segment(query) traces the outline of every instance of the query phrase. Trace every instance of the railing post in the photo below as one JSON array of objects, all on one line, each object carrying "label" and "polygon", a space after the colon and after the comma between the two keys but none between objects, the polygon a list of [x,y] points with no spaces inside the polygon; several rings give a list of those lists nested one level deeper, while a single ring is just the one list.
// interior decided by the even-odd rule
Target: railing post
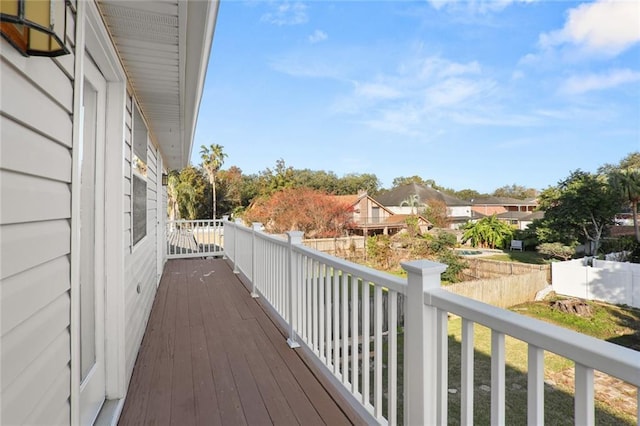
[{"label": "railing post", "polygon": [[408,274],[408,285],[406,301],[405,341],[405,364],[404,368],[405,376],[405,411],[404,420],[407,425],[433,425],[437,424],[438,401],[447,395],[438,395],[438,374],[437,349],[438,339],[437,308],[424,304],[424,290],[440,288],[440,274],[446,270],[446,265],[425,260],[400,263]]},{"label": "railing post", "polygon": [[257,273],[256,275],[257,263],[257,253],[256,235],[258,231],[262,228],[262,224],[258,222],[253,222],[252,225],[252,267],[251,280],[252,286],[251,297],[256,298],[260,297],[256,289],[256,281]]},{"label": "railing post", "polygon": [[238,231],[239,225],[240,227],[242,223],[242,219],[236,218],[235,220],[234,233],[234,237],[233,235],[234,240],[233,257],[233,262],[234,266],[233,271],[234,274],[239,274],[238,263],[237,249],[238,245]]},{"label": "railing post", "polygon": [[295,308],[297,305],[297,287],[298,283],[295,280],[295,271],[296,265],[294,259],[293,245],[298,245],[302,244],[302,240],[304,233],[301,231],[291,231],[287,233],[288,239],[287,273],[287,284],[289,300],[288,306],[289,330],[289,335],[287,342],[290,348],[298,348],[300,346],[296,339],[295,326],[297,318],[297,312]]},{"label": "railing post", "polygon": [[226,261],[227,257],[226,251],[224,245],[224,231],[225,223],[229,223],[229,215],[223,215],[222,217],[222,221],[221,228],[222,234],[218,233],[218,240],[222,245],[223,255],[222,259]]}]

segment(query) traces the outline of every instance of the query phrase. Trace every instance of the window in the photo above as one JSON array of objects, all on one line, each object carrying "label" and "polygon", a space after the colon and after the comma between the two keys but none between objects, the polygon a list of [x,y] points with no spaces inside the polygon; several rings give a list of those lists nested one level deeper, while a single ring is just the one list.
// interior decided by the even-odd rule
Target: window
[{"label": "window", "polygon": [[133,132],[132,161],[132,189],[131,193],[132,201],[132,240],[134,246],[146,236],[147,230],[147,130],[137,107],[133,110]]}]

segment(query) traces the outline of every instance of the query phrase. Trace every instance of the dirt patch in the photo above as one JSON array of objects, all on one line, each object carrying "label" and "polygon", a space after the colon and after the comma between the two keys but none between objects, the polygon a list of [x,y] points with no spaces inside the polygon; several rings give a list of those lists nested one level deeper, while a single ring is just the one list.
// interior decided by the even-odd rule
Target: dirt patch
[{"label": "dirt patch", "polygon": [[[631,416],[637,415],[637,388],[632,385],[614,377],[598,371],[594,371],[594,381],[595,399],[616,410]],[[565,391],[573,393],[574,389],[574,368],[569,368],[556,373],[547,374],[546,382],[556,386]]]}]

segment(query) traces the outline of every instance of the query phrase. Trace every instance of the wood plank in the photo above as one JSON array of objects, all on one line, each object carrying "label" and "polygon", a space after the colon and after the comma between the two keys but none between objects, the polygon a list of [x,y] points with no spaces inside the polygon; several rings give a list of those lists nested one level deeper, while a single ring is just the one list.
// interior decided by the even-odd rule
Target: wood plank
[{"label": "wood plank", "polygon": [[[296,351],[292,351],[286,344],[282,344],[285,340],[284,334],[280,331],[270,319],[267,321],[258,321],[265,335],[274,345],[290,370],[303,389],[309,400],[313,401],[314,406],[326,424],[343,424],[355,422],[357,419],[354,413],[351,419],[347,416],[328,393],[309,368],[310,363],[305,364],[301,359],[302,354],[299,355]],[[256,305],[256,309],[262,310],[262,307]],[[346,407],[346,402],[341,406]]]},{"label": "wood plank", "polygon": [[175,331],[177,300],[177,284],[179,275],[174,271],[170,269],[168,277],[167,299],[164,314],[162,318],[160,335],[156,348],[158,355],[156,362],[154,363],[151,384],[148,391],[150,392],[145,418],[146,423],[161,425],[169,424],[171,417],[171,395],[173,360],[173,349],[175,345]]},{"label": "wood plank", "polygon": [[215,314],[215,306],[218,301],[222,302],[221,298],[215,294],[216,288],[213,278],[203,276],[203,282],[207,283],[207,292],[200,300],[203,317],[208,352],[212,374],[214,379],[216,394],[220,411],[220,417],[223,424],[236,425],[247,425],[243,412],[239,394],[232,374],[226,352],[219,350],[227,345],[222,340],[221,323]]},{"label": "wood plank", "polygon": [[168,260],[137,361],[120,423],[124,425],[135,424],[214,424],[218,425],[269,424],[343,424],[362,423],[358,419],[352,420],[327,391],[331,387],[321,383],[305,364],[298,353],[287,346],[285,336],[232,272],[224,260],[217,259]]},{"label": "wood plank", "polygon": [[133,425],[144,424],[154,366],[158,358],[158,352],[155,348],[160,338],[162,330],[160,326],[166,307],[169,279],[168,274],[164,273],[159,286],[157,295],[149,320],[147,328],[140,350],[129,387],[128,394],[121,418],[127,420],[122,424],[129,424]]},{"label": "wood plank", "polygon": [[188,295],[186,262],[177,276],[177,293],[175,335],[175,343],[173,360],[172,379],[171,402],[171,425],[186,425],[195,424],[195,412],[193,389],[191,357],[190,351],[191,345],[189,323],[189,306]]}]

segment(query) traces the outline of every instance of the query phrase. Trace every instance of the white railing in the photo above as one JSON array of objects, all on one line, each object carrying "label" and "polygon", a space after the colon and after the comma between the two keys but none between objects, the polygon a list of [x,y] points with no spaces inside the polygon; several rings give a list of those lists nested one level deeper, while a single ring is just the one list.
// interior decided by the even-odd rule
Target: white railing
[{"label": "white railing", "polygon": [[[288,232],[287,239],[262,233],[260,223],[248,228],[238,223],[225,222],[226,254],[234,264],[234,271],[245,276],[254,297],[262,297],[279,316],[288,330],[288,342],[291,347],[304,346],[334,381],[369,421],[384,424],[446,424],[448,412],[448,317],[451,313],[462,318],[461,365],[461,424],[473,424],[474,378],[474,322],[491,328],[491,424],[505,424],[505,336],[510,336],[528,343],[528,424],[544,424],[544,350],[553,352],[576,362],[574,424],[585,425],[594,424],[594,369],[618,378],[636,387],[640,387],[640,355],[635,351],[454,294],[440,288],[440,275],[447,266],[425,260],[403,263],[409,278],[403,279],[368,268],[304,247],[301,232]],[[399,366],[404,372],[403,377],[398,377]]]},{"label": "white railing", "polygon": [[166,224],[166,250],[167,258],[178,258],[195,257],[224,255],[224,239],[223,220],[169,220]]}]

